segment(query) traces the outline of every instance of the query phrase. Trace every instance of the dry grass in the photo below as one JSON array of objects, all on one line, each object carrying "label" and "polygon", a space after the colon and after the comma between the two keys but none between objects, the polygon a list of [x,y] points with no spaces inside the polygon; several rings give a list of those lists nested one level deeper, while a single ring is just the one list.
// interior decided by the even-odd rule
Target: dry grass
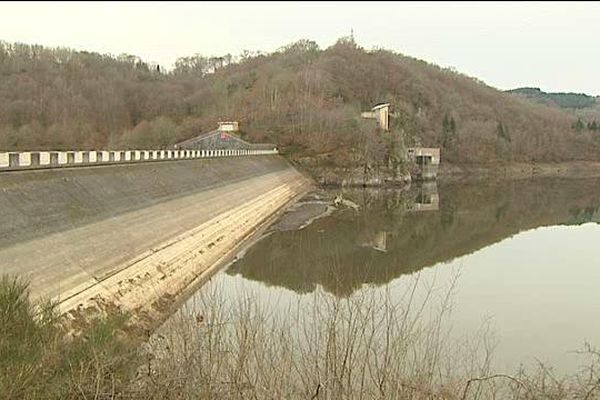
[{"label": "dry grass", "polygon": [[40,308],[28,301],[25,283],[3,277],[0,286],[0,398],[9,399],[374,399],[600,399],[599,351],[590,346],[583,349],[587,367],[571,377],[558,377],[543,365],[532,371],[520,371],[510,374],[492,371],[494,336],[487,326],[460,341],[450,340],[452,301],[457,275],[444,291],[435,290],[417,275],[401,294],[391,290],[364,290],[347,298],[338,298],[319,291],[277,309],[278,305],[261,303],[253,292],[242,293],[238,301],[230,302],[224,288],[215,285],[204,288],[200,295],[142,346],[124,336],[126,316],[113,316],[93,322],[78,337],[66,338],[50,308]]},{"label": "dry grass", "polygon": [[389,290],[365,290],[348,298],[339,298],[317,291],[278,311],[258,301],[257,293],[244,293],[233,305],[221,287],[210,286],[156,334],[146,348],[148,361],[142,373],[146,378],[138,383],[145,388],[147,397],[164,398],[313,399],[534,399],[595,398],[599,377],[595,369],[600,359],[591,347],[587,349],[589,369],[575,376],[558,378],[542,365],[535,371],[517,371],[514,375],[492,371],[494,344],[493,333],[487,326],[460,341],[450,340],[452,301],[457,275],[444,292],[435,291],[429,282],[422,282],[417,274],[411,285],[400,295]]},{"label": "dry grass", "polygon": [[54,306],[50,303],[34,303],[29,300],[28,286],[25,281],[11,277],[2,276],[0,280],[0,399],[99,399],[118,398],[117,394],[126,392],[126,387],[132,378],[131,366],[137,364],[138,354],[135,343],[122,334],[127,319],[126,315],[116,315],[92,321],[83,330],[80,335],[73,337],[66,335]]}]

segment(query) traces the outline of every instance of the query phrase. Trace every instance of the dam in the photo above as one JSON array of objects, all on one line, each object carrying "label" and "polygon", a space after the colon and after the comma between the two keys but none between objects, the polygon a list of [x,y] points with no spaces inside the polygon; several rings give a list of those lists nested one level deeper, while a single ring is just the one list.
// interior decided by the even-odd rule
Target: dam
[{"label": "dam", "polygon": [[[234,256],[235,252],[287,205],[310,189],[311,181],[293,168],[284,158],[275,153],[207,158],[202,157],[162,160],[155,158],[150,162],[118,163],[119,156],[111,158],[116,164],[84,165],[79,167],[34,169],[28,167],[0,173],[0,268],[3,274],[17,275],[29,280],[31,296],[35,299],[51,299],[57,303],[61,313],[115,307],[129,311],[135,317],[158,318],[170,304],[208,277],[215,269]],[[16,161],[25,158],[15,156],[13,164],[19,166]]]}]

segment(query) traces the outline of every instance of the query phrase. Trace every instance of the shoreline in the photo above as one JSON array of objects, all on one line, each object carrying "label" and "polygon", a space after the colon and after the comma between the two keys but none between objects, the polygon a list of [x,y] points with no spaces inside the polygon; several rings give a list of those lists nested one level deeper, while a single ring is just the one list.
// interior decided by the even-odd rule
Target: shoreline
[{"label": "shoreline", "polygon": [[[600,178],[600,161],[571,161],[551,163],[521,162],[498,164],[460,164],[442,163],[439,167],[437,178],[425,181],[449,182],[464,181],[464,182],[489,180],[490,181],[544,178],[558,178],[575,179]],[[392,176],[384,171],[374,175],[365,181],[354,174],[350,170],[338,167],[320,167],[315,169],[305,168],[321,189],[348,188],[400,188],[408,186],[412,183],[425,182],[404,176]]]},{"label": "shoreline", "polygon": [[549,163],[514,163],[495,166],[483,165],[463,165],[441,164],[438,174],[438,180],[447,181],[462,181],[492,179],[493,180],[509,180],[539,178],[566,178],[573,179],[600,178],[600,162],[588,161],[570,161],[572,162]]}]

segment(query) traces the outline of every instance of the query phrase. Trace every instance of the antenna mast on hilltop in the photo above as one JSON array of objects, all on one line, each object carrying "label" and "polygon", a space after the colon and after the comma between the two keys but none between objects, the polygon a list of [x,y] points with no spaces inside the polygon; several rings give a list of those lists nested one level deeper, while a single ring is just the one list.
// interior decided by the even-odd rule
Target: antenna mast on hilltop
[{"label": "antenna mast on hilltop", "polygon": [[354,37],[354,32],[353,28],[351,28],[351,32],[350,36],[351,40],[353,43],[355,42]]}]

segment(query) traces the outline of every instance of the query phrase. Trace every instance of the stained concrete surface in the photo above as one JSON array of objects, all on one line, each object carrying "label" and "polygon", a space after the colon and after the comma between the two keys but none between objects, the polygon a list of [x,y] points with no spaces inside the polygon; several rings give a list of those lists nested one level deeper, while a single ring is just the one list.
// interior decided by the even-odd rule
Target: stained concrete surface
[{"label": "stained concrete surface", "polygon": [[[231,159],[198,160],[53,171],[34,171],[0,174],[0,272],[29,277],[33,296],[59,299],[62,293],[67,293],[91,280],[102,284],[106,279],[139,262],[140,258],[161,250],[163,243],[189,232],[210,221],[217,235],[219,228],[214,228],[231,210],[240,209],[238,214],[228,216],[227,228],[231,233],[238,223],[235,218],[243,218],[238,224],[258,223],[262,219],[251,220],[255,208],[263,220],[268,214],[271,206],[278,207],[306,188],[308,181],[279,156],[260,156]],[[266,193],[283,193],[272,198],[266,197],[263,203],[249,208],[245,206]],[[195,233],[195,244],[205,236],[201,229]],[[237,237],[230,237],[227,245],[234,248]],[[241,238],[253,227],[249,226],[238,232]],[[152,271],[161,269],[161,265],[151,265]],[[219,254],[226,252],[227,248],[221,248]]]},{"label": "stained concrete surface", "polygon": [[289,165],[280,156],[255,156],[251,157],[171,161],[142,164],[52,170],[24,171],[0,173],[0,249],[29,239],[71,229],[157,204],[266,174],[289,169]]}]

